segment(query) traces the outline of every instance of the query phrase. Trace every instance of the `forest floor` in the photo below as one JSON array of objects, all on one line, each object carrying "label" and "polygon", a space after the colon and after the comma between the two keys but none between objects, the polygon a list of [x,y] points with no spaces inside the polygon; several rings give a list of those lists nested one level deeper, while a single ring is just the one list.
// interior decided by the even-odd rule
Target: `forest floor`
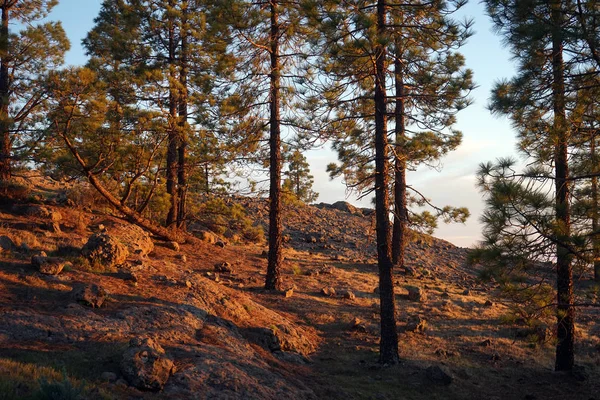
[{"label": "forest floor", "polygon": [[[0,399],[42,398],[44,379],[62,386],[80,385],[82,398],[150,399],[251,399],[600,399],[600,307],[588,307],[577,310],[576,374],[553,372],[554,346],[551,318],[532,328],[513,315],[514,304],[501,297],[497,285],[479,281],[477,268],[466,265],[468,250],[426,235],[412,234],[404,269],[395,272],[400,365],[378,365],[379,307],[372,215],[347,205],[287,206],[285,217],[284,279],[288,294],[263,291],[266,267],[265,244],[228,243],[223,247],[207,241],[181,245],[179,249],[156,240],[149,255],[130,255],[126,263],[111,271],[99,271],[81,261],[80,250],[94,232],[104,229],[117,235],[132,231],[126,223],[103,213],[101,207],[60,204],[64,186],[44,179],[34,188],[36,204],[8,202],[0,206],[0,351]],[[119,364],[131,337],[155,337],[175,363],[176,370],[160,393],[145,392],[132,387],[121,375]],[[101,308],[89,308],[73,300],[73,289],[79,284],[100,285],[111,295]],[[31,257],[42,252],[73,262],[58,275],[42,274],[31,262]],[[576,288],[580,301],[600,306],[599,288],[583,277]],[[245,199],[243,204],[258,223],[264,223],[268,211],[263,202]]]}]

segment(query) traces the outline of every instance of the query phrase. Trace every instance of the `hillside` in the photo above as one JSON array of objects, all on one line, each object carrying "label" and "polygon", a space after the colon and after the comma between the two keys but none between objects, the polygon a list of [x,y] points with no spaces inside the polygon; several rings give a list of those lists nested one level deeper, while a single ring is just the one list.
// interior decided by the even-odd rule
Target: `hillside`
[{"label": "hillside", "polygon": [[[510,304],[500,298],[495,285],[478,282],[476,271],[464,264],[468,250],[426,235],[413,234],[408,249],[406,270],[396,271],[397,299],[402,364],[393,367],[377,365],[378,315],[377,272],[371,215],[368,210],[357,210],[346,204],[286,207],[284,221],[286,235],[284,273],[288,290],[285,294],[262,291],[266,267],[265,244],[195,242],[179,246],[151,238],[141,230],[67,195],[63,185],[44,179],[27,179],[34,192],[24,201],[3,203],[0,210],[0,399],[32,398],[39,390],[41,375],[51,382],[62,382],[64,370],[75,387],[85,381],[82,398],[151,399],[462,399],[592,399],[600,393],[600,312],[594,306],[580,310],[576,355],[579,365],[576,376],[553,373],[552,324],[532,328],[509,318]],[[166,385],[158,392],[139,389],[141,377],[126,376],[124,361],[131,354],[130,347],[147,349],[141,362],[153,357],[163,360]],[[123,244],[118,265],[107,268],[85,261],[89,237],[114,237]],[[257,224],[264,224],[268,209],[263,201],[239,198]],[[581,282],[585,302],[598,305],[597,288]],[[52,270],[57,263],[65,268],[58,273]]]}]

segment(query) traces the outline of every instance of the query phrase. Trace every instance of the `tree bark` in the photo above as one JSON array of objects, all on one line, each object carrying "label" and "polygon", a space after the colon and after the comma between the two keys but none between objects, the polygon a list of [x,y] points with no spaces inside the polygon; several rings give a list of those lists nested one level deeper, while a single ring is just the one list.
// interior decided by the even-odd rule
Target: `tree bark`
[{"label": "tree bark", "polygon": [[9,67],[7,58],[9,49],[9,5],[3,2],[1,9],[0,44],[0,182],[5,182],[11,179],[12,159],[11,154],[12,146],[11,142],[9,108],[10,97],[9,78]]},{"label": "tree bark", "polygon": [[404,267],[404,260],[406,241],[406,234],[408,222],[408,214],[406,198],[406,158],[404,148],[406,139],[405,124],[405,89],[401,56],[399,48],[399,42],[396,46],[397,52],[394,64],[396,98],[395,103],[395,171],[394,194],[394,218],[392,242],[392,260],[394,265]]},{"label": "tree bark", "polygon": [[[175,58],[176,54],[175,31],[174,21],[172,16],[168,16],[168,60],[169,110],[166,168],[166,188],[167,192],[170,196],[170,206],[166,220],[166,226],[176,228],[176,224],[178,215],[177,182],[178,141],[177,106],[178,97],[176,88],[174,83],[176,79],[175,72]],[[169,6],[174,8],[174,0],[169,0]]]},{"label": "tree bark", "polygon": [[187,209],[186,205],[187,195],[187,174],[186,155],[188,139],[187,134],[188,106],[188,48],[187,9],[187,2],[184,2],[183,8],[182,27],[180,71],[180,84],[179,109],[179,137],[178,160],[178,201],[179,199],[177,222],[177,227],[182,230],[186,230],[186,219]]},{"label": "tree bark", "polygon": [[[599,201],[598,186],[598,177],[594,175],[591,179],[592,213],[592,244],[593,256],[594,278],[595,282],[600,282],[600,234],[598,231],[600,227]],[[596,155],[596,132],[594,132],[591,138],[590,147],[592,166],[592,172],[593,174],[597,173],[597,165],[598,161]]]},{"label": "tree bark", "polygon": [[269,138],[270,154],[270,176],[269,247],[268,262],[265,289],[270,290],[281,290],[281,267],[282,257],[281,253],[282,245],[281,202],[281,173],[282,165],[280,119],[280,67],[279,42],[280,30],[278,18],[278,10],[279,6],[277,0],[270,0],[271,17],[270,34],[270,60],[271,64],[270,77],[270,134]]},{"label": "tree bark", "polygon": [[158,236],[163,239],[180,243],[191,242],[195,242],[199,240],[180,231],[161,227],[148,220],[132,209],[123,204],[105,188],[97,177],[92,172],[73,144],[65,133],[59,133],[70,151],[76,160],[81,166],[85,173],[89,181],[94,187],[113,207],[124,215],[126,219],[135,224]]},{"label": "tree bark", "polygon": [[558,234],[559,238],[556,252],[557,274],[557,339],[555,371],[572,370],[574,363],[574,320],[573,297],[573,281],[571,259],[572,257],[567,247],[562,243],[567,243],[570,239],[570,217],[568,148],[569,134],[566,119],[563,47],[563,40],[561,31],[564,19],[560,0],[554,0],[550,3],[553,28],[552,37],[552,59],[553,79],[552,92],[554,116],[555,151],[555,172],[556,178],[555,185],[556,195],[555,212],[559,230]]},{"label": "tree bark", "polygon": [[386,32],[386,6],[384,0],[377,0],[377,25],[378,43],[375,49],[375,91],[374,95],[375,109],[375,188],[376,210],[376,228],[379,275],[380,305],[381,334],[379,363],[392,364],[399,362],[398,345],[398,339],[395,315],[395,302],[393,282],[393,266],[391,254],[388,187],[389,180],[388,173],[388,151],[385,78],[386,78],[386,49],[383,43]]}]

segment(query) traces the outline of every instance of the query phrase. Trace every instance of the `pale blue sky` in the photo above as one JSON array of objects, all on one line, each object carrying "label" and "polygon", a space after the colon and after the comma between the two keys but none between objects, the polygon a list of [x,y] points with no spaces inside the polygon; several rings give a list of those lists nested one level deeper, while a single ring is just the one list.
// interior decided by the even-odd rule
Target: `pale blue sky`
[{"label": "pale blue sky", "polygon": [[[474,104],[459,114],[457,128],[464,133],[464,141],[461,147],[443,160],[443,168],[441,172],[425,170],[409,174],[409,183],[430,197],[438,205],[468,206],[473,216],[465,225],[457,224],[443,225],[436,231],[435,236],[443,238],[461,246],[470,246],[479,239],[481,229],[478,219],[483,209],[483,205],[480,194],[475,186],[474,174],[479,163],[514,154],[515,144],[515,135],[506,119],[494,117],[485,109],[491,88],[496,80],[512,76],[514,71],[508,50],[502,47],[500,38],[491,31],[491,25],[488,17],[484,15],[484,8],[482,4],[472,0],[461,13],[475,18],[474,29],[476,33],[462,50],[467,62],[467,66],[474,71],[475,80],[479,86],[473,93]],[[81,45],[81,40],[92,26],[101,4],[101,0],[59,0],[59,4],[53,11],[51,19],[61,21],[72,43],[72,47],[66,58],[67,64],[77,65],[85,63],[86,58]],[[345,199],[352,203],[369,206],[368,199],[358,204],[354,196],[345,197],[345,188],[341,181],[329,181],[324,167],[336,157],[330,152],[321,150],[309,152],[308,156],[315,179],[315,190],[320,193],[319,201],[332,202]]]}]

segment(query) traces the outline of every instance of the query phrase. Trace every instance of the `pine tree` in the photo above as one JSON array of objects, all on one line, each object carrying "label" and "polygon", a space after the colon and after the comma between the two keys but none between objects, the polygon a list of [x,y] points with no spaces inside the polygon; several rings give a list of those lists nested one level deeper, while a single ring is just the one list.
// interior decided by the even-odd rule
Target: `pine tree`
[{"label": "pine tree", "polygon": [[[502,160],[495,165],[482,165],[480,172],[481,186],[488,195],[488,210],[484,216],[487,249],[498,255],[504,254],[524,260],[553,261],[556,265],[557,327],[556,370],[572,370],[574,363],[574,322],[572,261],[578,250],[580,240],[573,230],[571,205],[573,185],[569,161],[569,147],[573,142],[572,124],[575,120],[571,110],[578,89],[576,77],[589,66],[586,60],[564,56],[566,51],[579,48],[571,35],[578,30],[575,19],[566,17],[573,12],[573,3],[556,0],[548,2],[536,1],[526,2],[487,0],[487,9],[498,31],[505,39],[518,62],[518,74],[512,80],[499,83],[495,89],[491,109],[495,112],[510,116],[520,135],[520,148],[532,161],[529,168],[521,174],[514,172],[514,161]],[[544,191],[551,182],[554,186],[553,196],[549,196]]]},{"label": "pine tree", "polygon": [[315,193],[312,189],[313,181],[314,183],[313,177],[310,173],[309,165],[305,156],[297,149],[287,156],[288,169],[284,174],[286,177],[283,184],[284,190],[290,192],[298,199],[307,203],[312,203],[316,201],[318,197],[318,193]]},{"label": "pine tree", "polygon": [[[330,79],[324,95],[327,109],[334,110],[329,114],[330,132],[341,164],[329,164],[330,176],[344,175],[348,186],[358,189],[362,196],[375,192],[377,223],[378,260],[380,271],[381,321],[382,340],[380,348],[381,362],[394,363],[398,361],[397,338],[395,331],[392,267],[394,262],[402,263],[406,227],[409,221],[435,223],[435,216],[427,212],[409,217],[407,189],[406,170],[421,164],[431,164],[460,143],[461,134],[451,129],[457,111],[469,104],[468,93],[472,87],[471,72],[465,69],[463,57],[453,51],[469,36],[469,22],[462,24],[448,18],[453,10],[446,2],[400,4],[382,1],[370,3],[365,1],[347,2],[343,6],[323,1],[317,19],[323,32],[325,52],[321,62],[323,74]],[[463,209],[435,208],[437,215],[449,220],[461,220],[469,214]],[[392,241],[389,223],[390,195],[395,189],[395,233]],[[424,197],[416,201],[419,205],[428,203]]]},{"label": "pine tree", "polygon": [[[165,137],[160,156],[154,158],[155,162],[164,161],[165,165],[153,165],[151,170],[160,171],[163,175],[170,206],[167,212],[166,225],[173,228],[185,229],[188,188],[190,184],[197,186],[199,181],[207,181],[206,172],[213,170],[220,172],[223,166],[231,157],[228,153],[239,153],[241,148],[224,150],[219,136],[225,129],[232,131],[241,124],[231,124],[231,118],[223,114],[235,96],[222,88],[231,74],[234,57],[225,50],[229,40],[226,29],[222,25],[221,10],[201,1],[142,1],[120,0],[105,2],[93,28],[84,42],[90,58],[89,65],[110,88],[109,93],[117,109],[126,110],[131,120],[141,111],[152,111],[161,125],[156,127]],[[152,187],[148,194],[157,193],[158,188]],[[248,145],[244,151],[248,151],[254,146]],[[147,182],[158,183],[155,178]],[[112,123],[118,130],[119,123]]]},{"label": "pine tree", "polygon": [[[307,36],[304,13],[307,9],[297,2],[284,0],[266,0],[257,2],[239,1],[232,1],[225,7],[231,10],[227,21],[233,32],[232,51],[243,56],[237,66],[238,75],[232,85],[241,97],[255,98],[254,102],[237,105],[235,113],[244,121],[251,121],[247,126],[258,128],[250,131],[249,139],[255,138],[257,133],[264,133],[268,142],[269,196],[269,250],[267,272],[265,286],[267,290],[282,289],[281,267],[282,261],[282,223],[281,208],[283,156],[282,151],[287,135],[304,129],[305,125],[295,112],[303,108],[304,92],[310,81],[310,73],[306,61],[307,56],[305,41]],[[265,122],[256,124],[260,120]]]},{"label": "pine tree", "polygon": [[[25,134],[37,120],[33,117],[40,109],[47,95],[39,90],[45,75],[62,64],[64,54],[70,46],[60,23],[48,22],[40,23],[57,3],[57,0],[1,0],[0,5],[1,20],[0,31],[0,181],[8,181],[16,158],[14,154],[27,138]],[[18,24],[24,28],[16,33],[10,32],[9,24]]]}]

